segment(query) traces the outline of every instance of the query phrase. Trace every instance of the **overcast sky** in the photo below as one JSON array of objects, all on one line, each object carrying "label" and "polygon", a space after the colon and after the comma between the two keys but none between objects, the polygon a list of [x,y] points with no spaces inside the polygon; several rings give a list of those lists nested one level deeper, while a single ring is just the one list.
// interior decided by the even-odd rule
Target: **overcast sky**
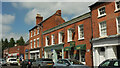
[{"label": "overcast sky", "polygon": [[30,29],[35,26],[35,17],[37,13],[41,14],[41,17],[42,15],[44,19],[45,19],[55,13],[58,9],[62,11],[62,18],[66,20],[65,21],[71,20],[71,19],[81,15],[90,11],[88,6],[94,3],[96,1],[94,0],[84,0],[84,2],[81,0],[77,1],[79,0],[68,0],[70,1],[66,0],[60,0],[64,2],[62,2],[55,0],[51,0],[51,2],[47,0],[44,0],[45,2],[40,1],[39,3],[37,0],[34,1],[36,2],[31,2],[32,1],[30,0],[28,1],[31,1],[29,2],[26,0],[27,2],[23,2],[23,0],[19,0],[22,2],[19,2],[15,0],[10,0],[14,2],[10,2],[9,0],[4,0],[2,1],[2,7],[0,2],[0,5],[2,9],[2,13],[0,13],[0,20],[2,17],[2,20],[0,24],[0,28],[2,25],[2,30],[0,30],[0,33],[2,33],[2,35],[0,35],[0,38],[8,38],[8,41],[12,36],[16,40],[20,38],[20,36],[23,36],[26,42],[29,38],[29,29]]}]

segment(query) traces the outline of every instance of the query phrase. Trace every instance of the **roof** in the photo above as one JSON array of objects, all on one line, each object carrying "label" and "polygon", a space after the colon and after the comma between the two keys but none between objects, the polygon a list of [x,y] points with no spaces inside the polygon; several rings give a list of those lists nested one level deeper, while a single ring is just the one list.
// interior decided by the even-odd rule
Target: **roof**
[{"label": "roof", "polygon": [[93,4],[89,6],[91,8],[95,6],[99,5],[106,2],[103,1],[105,0],[100,0],[98,1]]}]

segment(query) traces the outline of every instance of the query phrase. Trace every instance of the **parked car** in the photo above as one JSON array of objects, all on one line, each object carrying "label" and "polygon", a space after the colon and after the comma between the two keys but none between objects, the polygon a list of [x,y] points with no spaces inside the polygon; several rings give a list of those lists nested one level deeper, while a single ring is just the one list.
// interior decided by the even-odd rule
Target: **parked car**
[{"label": "parked car", "polygon": [[108,59],[104,61],[97,67],[100,68],[120,68],[120,60],[114,59]]},{"label": "parked car", "polygon": [[83,64],[77,60],[73,59],[74,60],[68,59],[62,59],[58,60],[54,65],[54,68],[89,68],[89,67]]},{"label": "parked car", "polygon": [[3,66],[7,65],[7,63],[4,59],[0,59],[0,65]]},{"label": "parked car", "polygon": [[13,65],[18,65],[17,59],[15,58],[8,58],[7,60],[7,64],[8,66]]},{"label": "parked car", "polygon": [[43,58],[40,58],[36,59],[36,61],[32,63],[32,67],[44,68],[49,67],[53,67],[53,65],[54,63],[52,59]]},{"label": "parked car", "polygon": [[33,59],[26,59],[20,63],[21,67],[22,68],[31,68],[32,62],[36,60]]}]

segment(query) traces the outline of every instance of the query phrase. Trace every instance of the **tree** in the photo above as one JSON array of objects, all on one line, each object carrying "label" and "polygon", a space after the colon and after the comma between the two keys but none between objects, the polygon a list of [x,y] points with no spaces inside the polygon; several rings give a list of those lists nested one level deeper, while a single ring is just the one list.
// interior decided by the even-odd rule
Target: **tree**
[{"label": "tree", "polygon": [[21,36],[19,40],[18,40],[15,42],[19,45],[24,45],[25,43],[25,42],[22,36]]},{"label": "tree", "polygon": [[9,43],[9,47],[13,47],[15,44],[14,38],[11,38]]},{"label": "tree", "polygon": [[3,47],[5,48],[8,48],[9,46],[9,44],[7,39],[7,37],[3,43]]}]

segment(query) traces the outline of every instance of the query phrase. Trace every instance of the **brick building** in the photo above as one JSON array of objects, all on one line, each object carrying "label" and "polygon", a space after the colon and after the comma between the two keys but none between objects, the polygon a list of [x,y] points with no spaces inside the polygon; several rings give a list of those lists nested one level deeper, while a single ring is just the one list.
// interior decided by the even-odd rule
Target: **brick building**
[{"label": "brick building", "polygon": [[118,0],[114,2],[97,2],[94,4],[90,6],[91,12],[92,17],[91,15],[92,22],[93,34],[92,44],[93,42],[93,60],[94,66],[97,66],[102,62],[107,59],[116,58],[116,59],[120,59],[120,49],[119,51],[120,47],[120,11],[119,13],[120,7],[120,1]]},{"label": "brick building", "polygon": [[91,45],[89,41],[91,40],[91,33],[92,35],[91,26],[91,22],[90,13],[85,13],[87,14],[84,14],[71,20],[57,26],[47,30],[43,32],[43,40],[44,50],[44,54],[45,58],[52,58],[55,63],[57,59],[61,59],[62,57],[62,59],[66,58],[71,59],[76,59],[89,66],[92,66],[91,48]]},{"label": "brick building", "polygon": [[31,29],[29,31],[29,43],[30,43],[28,47],[29,47],[28,53],[30,53],[30,57],[29,58],[33,59],[42,58],[44,56],[43,49],[43,33],[42,35],[43,31],[44,31],[56,26],[61,24],[65,22],[62,18],[61,15],[61,10],[57,10],[59,11],[55,11],[57,12],[48,18],[44,20],[43,19],[42,15],[41,17],[40,14],[37,14],[36,19],[36,26],[35,26]]},{"label": "brick building", "polygon": [[5,59],[10,58],[19,58],[24,59],[24,47],[26,46],[16,46],[9,48],[5,49],[3,55],[4,53],[4,57]]}]

